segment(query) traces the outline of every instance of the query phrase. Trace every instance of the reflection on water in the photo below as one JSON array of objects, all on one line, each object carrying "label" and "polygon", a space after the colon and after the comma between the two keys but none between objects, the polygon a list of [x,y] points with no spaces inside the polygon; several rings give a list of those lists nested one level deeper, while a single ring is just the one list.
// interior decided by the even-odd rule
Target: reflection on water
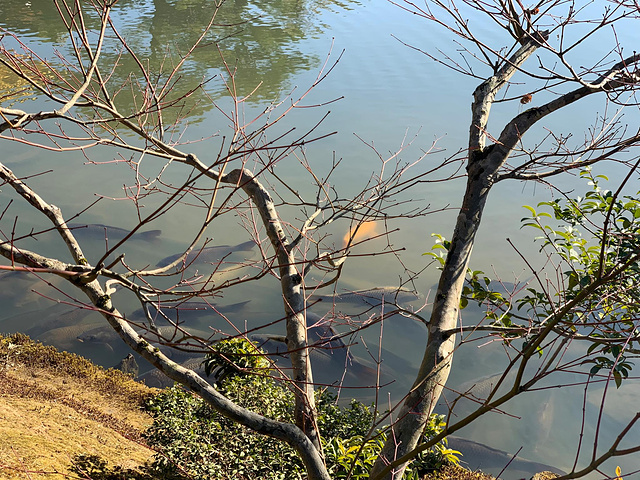
[{"label": "reflection on water", "polygon": [[19,108],[18,105],[30,99],[35,99],[35,93],[30,85],[23,79],[19,77],[3,65],[0,65],[0,103],[6,108]]},{"label": "reflection on water", "polygon": [[[178,111],[165,120],[169,125],[187,112],[189,124],[204,121],[208,110],[214,108],[212,101],[229,94],[242,98],[250,95],[248,102],[275,102],[294,87],[293,78],[304,70],[317,69],[322,58],[304,47],[305,40],[316,38],[329,27],[317,19],[325,9],[341,11],[354,7],[358,2],[324,1],[258,1],[237,0],[225,2],[218,11],[214,0],[120,0],[114,7],[112,17],[115,27],[138,58],[119,48],[104,47],[100,62],[105,72],[118,65],[110,74],[113,84],[123,84],[116,98],[119,108],[126,111],[141,101],[131,94],[144,84],[137,62],[150,66],[164,104],[189,94],[189,98],[181,100]],[[54,3],[48,0],[5,0],[0,7],[0,26],[24,37],[36,37],[41,42],[52,45],[64,56],[73,55],[62,22],[54,21],[59,15]],[[99,17],[87,8],[87,29],[97,29]],[[207,96],[198,91],[190,93],[191,88],[203,81],[207,81]],[[190,55],[177,76],[173,70],[189,51]],[[61,63],[56,54],[44,57],[55,65]],[[190,48],[204,34],[199,46],[190,53]]]},{"label": "reflection on water", "polygon": [[[306,150],[310,162],[320,173],[329,168],[334,150],[345,159],[336,187],[347,194],[376,168],[370,149],[351,135],[355,131],[367,140],[374,139],[382,151],[395,149],[407,128],[413,133],[422,125],[424,134],[416,150],[430,145],[433,136],[449,135],[440,144],[454,152],[465,143],[470,98],[476,81],[455,79],[391,39],[390,33],[403,34],[403,39],[435,44],[441,32],[400,14],[385,2],[229,0],[216,15],[214,25],[181,74],[188,87],[167,92],[167,99],[178,98],[191,86],[211,77],[206,96],[197,91],[171,113],[173,121],[183,114],[195,138],[206,137],[221,128],[211,100],[222,102],[227,86],[240,98],[254,91],[246,109],[262,109],[297,85],[310,86],[335,36],[337,50],[347,48],[339,66],[318,89],[323,100],[345,95],[345,102],[331,105],[330,129],[342,132],[330,141]],[[0,278],[0,331],[24,331],[39,339],[88,356],[107,366],[114,365],[129,352],[93,312],[53,302],[60,299],[72,303],[77,294],[58,279],[37,280],[32,276],[11,273]],[[523,457],[570,470],[582,411],[582,389],[578,386],[530,393],[505,407],[512,416],[492,414],[462,432],[465,436],[513,454],[523,445]],[[141,60],[156,67],[160,84],[166,81],[174,65],[202,33],[213,13],[214,0],[119,0],[114,10],[114,23]],[[379,394],[396,402],[409,386],[422,355],[427,327],[406,317],[397,316],[343,340],[365,367],[380,359],[384,378],[393,377],[394,381]],[[4,142],[5,153],[21,176],[56,168],[64,182],[74,185],[74,195],[47,190],[48,178],[34,178],[65,212],[80,212],[98,193],[115,198],[121,197],[122,173],[104,165],[97,175],[95,166],[80,168],[87,159],[71,153],[56,158]],[[282,303],[277,279],[268,276],[257,282],[229,291],[223,298],[206,299],[218,307],[216,316],[199,317],[191,310],[190,327],[225,334],[273,323],[260,334],[283,335]],[[515,253],[495,245],[506,245],[503,238],[528,239],[528,233],[519,231],[520,205],[547,199],[516,184],[496,189],[474,252],[475,266],[486,269],[493,264],[505,276],[521,267]],[[62,24],[54,21],[58,13],[50,0],[3,0],[0,4],[0,24],[37,42],[48,59],[55,61],[54,47],[67,55],[70,51]],[[185,249],[201,217],[178,207],[176,213],[148,230],[162,230],[162,235],[134,239],[124,250],[127,260],[136,266],[160,264]],[[481,391],[504,366],[504,352],[497,342],[482,348],[467,343],[456,354],[450,385],[463,391],[476,383]],[[398,247],[408,247],[401,257],[419,270],[428,262],[420,255],[431,247],[430,232],[449,234],[454,214],[400,223],[401,233],[391,237]],[[338,289],[359,290],[398,283],[399,267],[382,257],[348,260]],[[131,227],[137,221],[129,206],[104,200],[76,222]],[[601,445],[605,445],[625,418],[625,406],[638,404],[637,385],[629,384],[611,397],[615,414],[605,416]],[[372,307],[338,302],[335,306],[323,300],[311,306],[316,315],[337,314],[336,332],[345,332],[353,326],[347,318]],[[134,59],[125,52],[107,49],[101,59],[105,67],[119,61],[121,67],[113,73],[118,82],[136,87]],[[433,186],[415,194],[423,202],[458,205],[461,182]],[[83,246],[90,261],[95,262],[105,251],[104,228],[88,231]],[[249,239],[246,230],[227,226],[215,231],[215,245],[240,245]],[[115,293],[118,309],[140,322],[139,302],[125,291]],[[437,273],[429,270],[417,287],[423,297],[406,301],[415,308],[420,308]],[[239,262],[252,258],[241,247],[238,253],[202,251],[214,262],[221,259]],[[27,226],[30,214],[13,205],[1,224],[4,232],[11,232],[10,220],[19,214]],[[589,420],[596,414],[600,389],[595,389],[584,407]],[[330,231],[338,248],[351,227],[346,221]],[[122,109],[132,108],[131,88],[123,90],[117,99]],[[356,254],[374,250],[386,240],[381,239],[353,248]],[[372,391],[344,389],[341,396],[373,397]],[[466,324],[473,324],[481,314],[467,309],[462,315]],[[295,121],[302,124],[317,122],[317,115],[303,113]],[[54,254],[66,255],[63,246],[53,241],[45,246]],[[223,59],[235,75],[233,84],[224,85],[221,74],[228,80]],[[206,143],[193,146],[197,154],[218,150]],[[91,159],[112,160],[114,152],[96,152]],[[214,266],[195,266],[190,272],[210,273]],[[0,73],[0,89],[16,79]],[[97,15],[88,15],[88,27],[97,26]],[[631,460],[622,460],[623,471],[635,468]],[[182,178],[169,169],[164,179]],[[377,357],[379,338],[383,337],[381,358]],[[460,402],[458,415],[471,408]],[[587,437],[594,434],[592,422],[588,421]],[[2,189],[3,209],[10,195]],[[489,27],[483,27],[485,38],[494,35]],[[408,161],[414,152],[409,148],[403,154]]]}]

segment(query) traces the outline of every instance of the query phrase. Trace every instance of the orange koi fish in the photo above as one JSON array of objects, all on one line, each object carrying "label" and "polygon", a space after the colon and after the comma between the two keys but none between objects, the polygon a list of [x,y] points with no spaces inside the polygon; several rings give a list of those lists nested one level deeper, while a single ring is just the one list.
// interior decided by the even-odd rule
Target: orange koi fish
[{"label": "orange koi fish", "polygon": [[352,226],[347,234],[343,238],[343,249],[348,245],[350,239],[353,237],[352,243],[358,242],[366,239],[371,238],[379,234],[377,230],[377,222],[373,221],[367,221],[359,225]]}]

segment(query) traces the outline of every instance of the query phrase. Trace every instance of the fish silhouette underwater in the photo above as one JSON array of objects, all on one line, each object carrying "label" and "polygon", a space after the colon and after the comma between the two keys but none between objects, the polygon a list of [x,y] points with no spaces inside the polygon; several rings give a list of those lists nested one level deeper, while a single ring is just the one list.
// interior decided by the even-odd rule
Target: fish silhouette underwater
[{"label": "fish silhouette underwater", "polygon": [[[193,370],[205,379],[205,373],[203,365],[203,361],[207,350],[206,345],[210,343],[211,332],[194,329],[185,329],[187,334],[178,331],[172,326],[162,326],[157,329],[157,333],[150,331],[139,332],[147,341],[174,362]],[[141,367],[147,370],[136,378],[151,387],[162,388],[174,385],[174,381],[142,359],[141,358]],[[84,342],[103,344],[107,338],[111,341],[112,333],[102,327],[85,333],[85,335],[77,338]]]},{"label": "fish silhouette underwater", "polygon": [[[130,231],[119,227],[101,224],[91,224],[69,223],[68,226],[76,238],[88,240],[102,240],[107,239],[115,241],[119,241],[129,235]],[[161,230],[148,230],[134,233],[129,239],[151,242],[155,242],[161,234]]]},{"label": "fish silhouette underwater", "polygon": [[[215,264],[220,262],[230,255],[240,252],[251,252],[256,245],[255,241],[251,240],[234,246],[228,245],[218,245],[207,247],[195,247],[183,260],[184,264],[188,266],[193,263],[202,264],[208,263]],[[185,253],[179,253],[164,258],[157,263],[156,267],[164,267],[178,260]]]},{"label": "fish silhouette underwater", "polygon": [[[564,468],[569,468],[573,461],[574,450],[580,441],[594,438],[598,424],[600,426],[599,440],[604,445],[614,441],[617,434],[626,426],[607,411],[600,412],[599,394],[594,394],[598,399],[597,406],[587,404],[582,408],[575,408],[584,401],[584,384],[588,375],[588,370],[583,373],[577,371],[560,373],[553,378],[549,377],[529,391],[524,391],[516,398],[500,407],[505,414],[489,412],[463,429],[465,436],[511,450],[511,445],[523,448],[523,455]],[[477,409],[496,387],[501,378],[505,377],[493,398],[497,398],[511,389],[517,373],[512,370],[506,375],[502,372],[465,382],[454,388],[455,392],[445,390],[446,404],[441,403],[435,411],[446,414],[453,405],[452,424],[460,420]],[[557,468],[519,463],[517,457],[501,478],[518,480],[523,477],[530,478],[531,474],[544,470],[560,473]],[[488,473],[497,474],[505,465],[505,461],[493,471],[488,463],[469,462],[473,468],[486,468]],[[466,393],[467,397],[456,400],[458,393]],[[550,388],[551,384],[564,385],[564,388]],[[525,373],[525,381],[530,378]]]},{"label": "fish silhouette underwater", "polygon": [[[64,327],[75,327],[80,332],[94,327],[101,322],[103,322],[103,317],[97,312],[93,310],[84,308],[71,307],[60,304],[52,307],[23,314],[16,315],[14,322],[22,322],[23,327],[23,331],[33,339],[39,339],[40,336]],[[76,337],[71,332],[68,337],[60,336],[65,342],[64,348],[68,348],[68,343],[72,343]]]},{"label": "fish silhouette underwater", "polygon": [[[160,370],[153,368],[138,376],[137,380],[143,382],[149,387],[162,388],[173,386],[174,382],[173,380],[165,375]],[[184,367],[192,370],[203,378],[206,378],[205,370],[203,364],[204,356],[200,355],[200,356],[191,358],[178,363],[179,363]]]},{"label": "fish silhouette underwater", "polygon": [[[162,313],[169,319],[174,322],[180,321],[181,327],[193,334],[205,339],[212,337],[214,331],[202,328],[196,328],[192,325],[203,318],[210,325],[220,319],[221,327],[226,327],[227,323],[222,319],[221,315],[236,313],[250,302],[245,301],[227,305],[218,305],[201,301],[190,301],[188,302],[168,302],[161,307]],[[120,344],[121,339],[112,327],[104,323],[100,325],[80,332],[75,338],[80,342],[113,347]],[[156,305],[150,304],[150,313],[158,325],[162,325],[158,329],[165,338],[169,339],[182,336],[173,326],[167,325],[164,317],[158,314]],[[147,319],[142,308],[127,316],[129,320],[139,323],[145,322]],[[154,337],[153,332],[149,332],[145,337]],[[148,340],[158,342],[157,337]]]},{"label": "fish silhouette underwater", "polygon": [[63,304],[57,304],[48,308],[25,312],[5,319],[0,320],[0,332],[22,332],[28,335],[33,339],[62,350],[72,350],[76,340],[76,336],[87,330],[104,324],[104,319],[100,314],[90,308],[78,308]]},{"label": "fish silhouette underwater", "polygon": [[508,465],[500,477],[504,480],[528,478],[539,472],[548,471],[559,474],[566,474],[563,471],[552,466],[518,457],[514,459],[512,455],[507,452],[487,446],[487,445],[452,435],[447,437],[449,448],[459,451],[463,454],[460,458],[462,465],[472,470],[478,470],[495,475],[499,473]]},{"label": "fish silhouette underwater", "polygon": [[[314,381],[319,384],[353,387],[373,386],[378,382],[385,385],[399,377],[414,373],[415,369],[403,359],[383,349],[380,376],[378,380],[378,369],[375,363],[352,354],[352,348],[343,341],[342,336],[331,325],[330,319],[324,318],[312,312],[306,312],[307,328],[307,334]],[[253,334],[250,338],[256,345],[267,353],[279,367],[286,371],[291,368],[286,341],[286,337],[282,335],[268,334]],[[393,362],[393,368],[389,365]]]},{"label": "fish silhouette underwater", "polygon": [[[167,316],[171,320],[175,322],[180,321],[194,321],[202,319],[207,319],[211,317],[217,318],[222,314],[238,313],[244,307],[249,304],[250,300],[235,303],[227,305],[219,305],[213,302],[197,301],[190,301],[161,303],[160,307],[162,314]],[[142,307],[132,313],[128,318],[134,321],[143,321],[147,318]],[[154,304],[149,304],[149,312],[152,318],[164,318],[158,312],[158,307]]]},{"label": "fish silhouette underwater", "polygon": [[[182,350],[187,350],[202,351],[201,344],[194,338],[198,338],[207,341],[213,336],[213,332],[205,330],[186,327],[180,327],[188,333],[186,334],[178,330],[173,326],[165,325],[157,328],[157,333],[151,330],[147,331],[136,328],[139,334],[153,345],[159,345],[162,343],[171,343],[182,344]],[[110,346],[112,349],[122,341],[119,336],[111,326],[103,323],[96,327],[88,329],[76,336],[76,340],[83,343]],[[169,349],[178,352],[178,350],[168,348],[164,353],[178,363],[181,362],[176,357],[169,354]],[[181,355],[179,352],[174,355]]]},{"label": "fish silhouette underwater", "polygon": [[[33,273],[22,271],[8,271],[4,270],[0,272],[0,319],[4,320],[6,316],[18,311],[23,312],[26,310],[30,312],[37,309],[43,310],[49,308],[51,304],[49,297],[57,295],[57,289],[61,279],[47,277],[46,282]],[[17,322],[21,329],[24,327],[24,322]],[[21,314],[17,313],[11,316],[16,317]],[[3,327],[0,320],[0,332]]]},{"label": "fish silhouette underwater", "polygon": [[[352,354],[349,347],[331,325],[329,321],[312,312],[307,312],[308,329],[307,333],[315,384],[348,387],[361,387],[374,386],[378,380],[378,373],[375,363],[367,361]],[[252,334],[250,339],[269,356],[285,374],[290,370],[291,365],[285,336],[273,334]],[[196,353],[185,352],[177,353],[165,347],[160,347],[167,356],[186,367],[194,369],[199,375],[204,376],[204,370],[202,363],[204,356],[202,352]],[[388,383],[393,381],[394,377],[386,372],[384,363],[387,358],[394,362],[400,362],[401,366],[397,370],[403,370],[403,375],[414,370],[408,363],[391,353],[383,350],[383,359],[380,383]],[[172,385],[173,381],[160,372],[152,370],[139,377],[150,386],[163,387]],[[162,334],[164,329],[168,327],[159,327]],[[146,337],[152,340],[149,332]]]},{"label": "fish silhouette underwater", "polygon": [[390,286],[384,286],[367,289],[346,291],[333,294],[315,294],[311,296],[311,300],[319,300],[333,302],[341,302],[374,306],[378,306],[384,303],[395,304],[407,303],[418,299],[419,295],[415,292],[402,287]]}]

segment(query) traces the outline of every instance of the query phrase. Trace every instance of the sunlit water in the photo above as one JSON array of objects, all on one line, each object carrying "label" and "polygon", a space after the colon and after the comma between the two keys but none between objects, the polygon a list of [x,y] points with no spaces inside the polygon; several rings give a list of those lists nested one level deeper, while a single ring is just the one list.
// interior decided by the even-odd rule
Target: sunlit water
[{"label": "sunlit water", "polygon": [[[220,13],[220,23],[236,23],[239,34],[221,41],[220,51],[229,66],[238,68],[235,87],[240,95],[248,95],[260,81],[262,85],[242,107],[247,119],[289,92],[294,99],[313,84],[323,63],[340,62],[301,104],[314,105],[345,97],[324,107],[294,110],[274,132],[312,127],[328,109],[331,113],[314,134],[338,133],[305,149],[306,157],[318,177],[326,176],[335,157],[344,159],[332,183],[344,198],[357,192],[382,165],[371,145],[384,157],[412,141],[400,155],[402,162],[413,162],[436,141],[434,152],[413,169],[424,172],[465,147],[468,129],[471,95],[479,80],[461,76],[401,44],[400,40],[433,53],[436,47],[452,53],[456,47],[447,31],[384,2],[277,2],[237,0]],[[88,159],[74,151],[59,155],[3,140],[4,160],[21,177],[53,169],[54,173],[32,178],[28,182],[69,217],[85,209],[99,195],[107,197],[81,216],[80,221],[131,228],[137,220],[130,202],[110,200],[123,197],[122,184],[132,180],[126,166],[85,164]],[[505,409],[512,415],[489,415],[461,433],[469,438],[514,454],[522,446],[521,456],[568,470],[572,467],[582,408],[582,387],[572,387],[528,395]],[[347,261],[338,290],[394,285],[408,277],[402,263],[417,273],[430,263],[422,254],[433,246],[432,232],[450,236],[465,179],[425,184],[402,196],[437,210],[450,205],[450,210],[416,219],[392,220],[388,229],[400,231],[353,249],[361,254],[382,249],[388,244],[404,250],[398,256],[355,257]],[[0,331],[35,331],[40,339],[112,366],[128,352],[121,345],[78,342],[77,336],[102,324],[99,314],[83,312],[66,331],[56,327],[56,319],[73,308],[77,294],[54,279],[50,285],[15,277],[4,280],[0,301]],[[512,182],[499,184],[492,193],[474,251],[473,267],[509,281],[531,277],[507,238],[528,255],[536,252],[530,231],[520,229],[521,205],[547,200],[552,194],[543,187]],[[113,20],[142,58],[157,64],[169,52],[182,51],[199,35],[214,2],[196,1],[120,1],[114,11]],[[403,358],[405,362],[386,360],[396,381],[381,391],[378,399],[383,407],[402,398],[420,361],[427,329],[417,322],[395,319],[351,339],[355,355],[375,359],[377,338],[383,336],[383,347]],[[231,290],[216,302],[225,306],[252,299],[223,317],[198,321],[197,328],[214,327],[229,333],[271,322],[283,316],[277,279],[268,276],[259,282]],[[69,55],[69,46],[50,2],[4,0],[0,6],[0,24],[25,37],[44,57],[53,58],[56,50]],[[162,235],[153,242],[133,239],[126,248],[126,259],[134,266],[152,265],[185,247],[202,220],[203,211],[178,206],[160,221],[150,224],[147,229],[162,229]],[[456,354],[450,385],[472,385],[476,380],[500,372],[504,364],[504,352],[498,341],[481,347],[482,342],[465,344]],[[226,129],[228,121],[203,98],[193,110],[187,135],[192,140],[208,137]],[[601,445],[612,439],[605,426],[618,427],[638,401],[638,387],[630,382],[611,395]],[[225,69],[213,43],[185,65],[184,79],[193,82],[220,74]],[[19,215],[18,232],[48,227],[45,220],[16,201],[2,218],[2,233],[10,237],[14,218]],[[282,161],[275,170],[305,195],[313,195],[311,179],[292,156]],[[250,239],[236,217],[227,219],[210,234],[217,244],[235,245]],[[595,116],[592,105],[549,119],[545,126],[566,131],[569,123],[581,131]],[[439,271],[432,265],[413,284],[422,297],[411,305],[416,309],[428,302]],[[67,255],[61,243],[51,233],[37,241],[26,242],[24,246],[60,256]],[[205,162],[219,147],[219,137],[187,147]],[[211,98],[224,108],[230,105],[219,75],[209,85]],[[94,263],[104,251],[104,241],[95,236],[83,242],[89,259]],[[340,247],[349,222],[337,222],[328,228],[331,242]],[[129,314],[139,307],[132,296],[120,292],[115,297],[121,310]],[[479,32],[489,43],[503,40],[488,22],[477,21]],[[513,102],[495,108],[495,125],[519,111]],[[113,160],[114,149],[90,150],[90,159],[96,162]],[[171,167],[162,179],[178,183],[186,174],[182,167]],[[344,390],[341,395],[372,400],[372,390]],[[481,313],[471,308],[461,313],[465,324],[479,320]],[[300,214],[296,209],[284,209],[285,219],[298,226]],[[311,307],[322,316],[332,307],[326,300]],[[620,459],[623,472],[637,468],[639,461]],[[574,177],[559,181],[564,188],[583,187]],[[358,306],[339,303],[336,309],[351,315]],[[6,185],[2,191],[2,209],[13,197]],[[635,31],[621,29],[621,37],[639,40]],[[587,403],[592,416],[599,401],[596,394]],[[106,49],[103,61],[114,61],[118,52]],[[612,474],[616,463],[609,462],[603,470]],[[323,279],[312,271],[308,280]],[[149,161],[148,173],[159,169]],[[616,167],[607,166],[607,173],[616,174]],[[282,334],[282,323],[271,328]]]}]

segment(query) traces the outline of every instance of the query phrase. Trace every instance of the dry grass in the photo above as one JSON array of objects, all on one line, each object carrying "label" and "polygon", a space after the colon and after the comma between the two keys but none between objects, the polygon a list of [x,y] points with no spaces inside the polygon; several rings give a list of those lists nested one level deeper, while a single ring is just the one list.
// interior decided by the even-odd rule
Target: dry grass
[{"label": "dry grass", "polygon": [[144,445],[141,434],[152,421],[140,408],[145,398],[153,393],[153,389],[140,384],[118,371],[102,369],[80,357],[32,342],[25,336],[20,334],[9,337],[0,337],[0,441],[0,479],[78,478],[68,473],[73,456],[80,454],[95,454],[109,460],[110,464],[130,468],[143,464],[154,453]]}]

